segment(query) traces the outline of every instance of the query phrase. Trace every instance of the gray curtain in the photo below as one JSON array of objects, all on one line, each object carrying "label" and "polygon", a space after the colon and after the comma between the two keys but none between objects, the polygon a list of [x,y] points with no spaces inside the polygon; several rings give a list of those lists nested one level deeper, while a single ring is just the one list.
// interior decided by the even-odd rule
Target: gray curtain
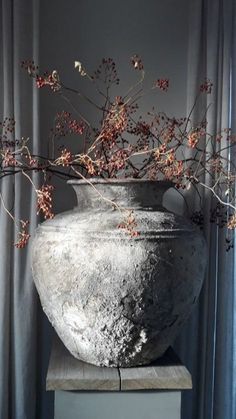
[{"label": "gray curtain", "polygon": [[[0,385],[0,419],[32,419],[36,417],[36,391],[40,368],[38,364],[39,354],[37,348],[37,339],[39,331],[37,313],[38,301],[31,277],[30,262],[30,247],[26,250],[18,250],[12,245],[17,239],[17,230],[13,222],[0,205],[0,229],[1,233],[0,246]],[[31,144],[34,154],[39,152],[38,108],[38,92],[32,88],[32,84],[19,66],[22,59],[34,58],[38,62],[38,0],[1,0],[0,5],[0,89],[1,93],[0,110],[0,121],[5,117],[14,117],[16,121],[16,129],[12,139],[20,139],[23,135],[31,138]],[[1,180],[0,190],[6,207],[11,210],[16,219],[23,219],[28,218],[30,222],[30,231],[32,235],[36,226],[35,203],[35,197],[27,183],[21,176],[15,175]],[[34,174],[34,180],[37,186],[37,176]]]},{"label": "gray curtain", "polygon": [[[201,295],[198,307],[176,344],[177,350],[193,375],[193,391],[183,395],[182,414],[182,419],[232,419],[236,417],[235,409],[236,405],[236,311],[235,304],[236,288],[235,249],[226,253],[225,238],[225,231],[212,225],[206,219],[204,228],[208,244],[208,269],[204,286]],[[198,89],[205,76],[213,81],[213,89],[212,94],[205,97],[196,109],[193,118],[196,122],[202,116],[205,109],[210,105],[207,115],[209,132],[215,132],[230,126],[236,133],[236,92],[235,88],[236,80],[235,50],[236,46],[236,5],[235,0],[192,0],[189,21],[188,96],[188,113],[191,108]],[[205,209],[205,215],[214,204],[214,200],[206,193],[202,193]],[[232,157],[235,162],[235,153]]]}]

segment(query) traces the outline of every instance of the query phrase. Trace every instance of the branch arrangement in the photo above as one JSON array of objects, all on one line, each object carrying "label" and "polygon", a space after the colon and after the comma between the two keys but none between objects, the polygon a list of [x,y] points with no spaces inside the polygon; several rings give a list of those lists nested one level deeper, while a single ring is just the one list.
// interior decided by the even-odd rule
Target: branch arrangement
[{"label": "branch arrangement", "polygon": [[[100,99],[96,102],[80,90],[64,85],[57,71],[40,74],[39,69],[32,61],[22,61],[22,68],[34,79],[37,89],[48,88],[51,93],[59,96],[70,108],[55,115],[49,139],[48,155],[42,156],[32,154],[30,150],[30,139],[24,138],[19,140],[14,138],[15,118],[5,118],[0,125],[2,132],[0,139],[0,179],[18,174],[25,176],[32,186],[37,196],[37,214],[42,213],[45,219],[53,217],[52,193],[54,189],[50,182],[53,175],[65,179],[77,178],[88,179],[93,177],[110,178],[129,178],[172,181],[179,192],[194,188],[201,197],[200,188],[210,192],[216,203],[211,215],[211,221],[232,231],[236,226],[235,177],[235,166],[232,160],[233,148],[236,144],[236,136],[231,133],[231,129],[227,127],[220,132],[208,133],[207,112],[198,124],[193,124],[191,118],[200,96],[210,94],[214,85],[206,78],[199,87],[199,91],[190,114],[183,118],[170,117],[164,112],[152,109],[144,115],[139,113],[139,103],[143,96],[156,90],[166,92],[169,88],[169,79],[158,78],[147,91],[144,87],[145,72],[141,58],[136,55],[131,58],[131,65],[138,74],[137,82],[121,96],[113,94],[120,82],[114,61],[110,58],[103,60],[94,73],[89,74],[79,61],[75,62],[75,69],[81,77],[88,79]],[[81,104],[82,100],[95,107],[101,118],[98,126],[94,127],[83,112]],[[21,248],[27,244],[29,237],[27,230],[29,221],[20,220],[19,238],[15,246]],[[127,218],[118,227],[125,228],[134,236],[138,234],[135,230],[136,223],[130,212]],[[65,144],[70,136],[79,139],[79,150],[76,154]],[[32,172],[43,172],[44,183],[37,189],[32,179]],[[0,195],[1,204],[13,220],[17,222],[4,203],[2,195]],[[201,213],[194,213],[193,220],[201,223]],[[75,106],[73,101],[78,99],[79,106]],[[228,237],[228,248],[232,245]]]}]

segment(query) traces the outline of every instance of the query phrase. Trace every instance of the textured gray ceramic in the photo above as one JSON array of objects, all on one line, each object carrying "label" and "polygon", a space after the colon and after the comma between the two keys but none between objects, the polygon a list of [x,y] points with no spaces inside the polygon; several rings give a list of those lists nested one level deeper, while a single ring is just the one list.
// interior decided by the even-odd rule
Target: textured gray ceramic
[{"label": "textured gray ceramic", "polygon": [[[99,366],[117,366],[126,367],[147,364],[161,356],[173,341],[197,300],[203,280],[206,262],[205,241],[195,226],[181,217],[169,212],[162,207],[162,199],[164,192],[172,185],[166,182],[139,180],[110,181],[92,180],[94,187],[83,181],[70,181],[77,194],[78,206],[72,210],[57,216],[52,220],[44,222],[38,229],[34,240],[32,257],[33,275],[43,308],[49,319],[67,348],[77,358]],[[131,239],[128,234],[116,226],[123,220],[120,212],[107,201],[103,199],[101,195],[123,207],[133,210],[140,236]]]}]

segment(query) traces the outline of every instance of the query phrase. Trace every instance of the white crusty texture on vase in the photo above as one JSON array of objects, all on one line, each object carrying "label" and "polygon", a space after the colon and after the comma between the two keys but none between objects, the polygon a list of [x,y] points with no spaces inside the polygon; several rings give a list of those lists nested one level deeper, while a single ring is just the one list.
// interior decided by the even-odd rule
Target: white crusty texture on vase
[{"label": "white crusty texture on vase", "polygon": [[120,211],[112,209],[108,202],[102,200],[90,185],[78,182],[74,185],[78,199],[78,207],[71,211],[59,215],[39,226],[33,245],[32,263],[34,279],[44,311],[67,348],[74,356],[84,361],[100,366],[117,366],[126,367],[147,364],[161,356],[172,343],[197,300],[201,288],[206,264],[204,239],[196,227],[186,220],[167,211],[161,205],[162,195],[170,185],[163,182],[140,181],[126,182],[104,182],[94,181],[94,185],[104,196],[125,207],[132,208],[140,235],[136,238],[131,238],[116,226],[122,221]]}]

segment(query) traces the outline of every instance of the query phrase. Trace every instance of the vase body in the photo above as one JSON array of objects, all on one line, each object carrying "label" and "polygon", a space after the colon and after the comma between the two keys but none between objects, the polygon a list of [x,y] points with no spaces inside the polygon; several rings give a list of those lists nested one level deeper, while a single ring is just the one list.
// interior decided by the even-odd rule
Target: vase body
[{"label": "vase body", "polygon": [[[74,356],[84,361],[100,366],[114,366],[127,367],[147,364],[161,356],[172,343],[196,302],[202,285],[206,263],[205,241],[202,235],[192,223],[162,208],[162,195],[171,186],[166,182],[140,180],[120,181],[104,181],[94,180],[92,186],[83,181],[70,182],[76,190],[78,201],[78,207],[41,224],[36,233],[33,244],[32,262],[33,276],[39,294],[43,309],[65,345]],[[130,209],[134,217],[139,235],[132,238],[125,230],[116,228],[126,214],[123,208]],[[111,202],[123,210],[118,210]]]}]

